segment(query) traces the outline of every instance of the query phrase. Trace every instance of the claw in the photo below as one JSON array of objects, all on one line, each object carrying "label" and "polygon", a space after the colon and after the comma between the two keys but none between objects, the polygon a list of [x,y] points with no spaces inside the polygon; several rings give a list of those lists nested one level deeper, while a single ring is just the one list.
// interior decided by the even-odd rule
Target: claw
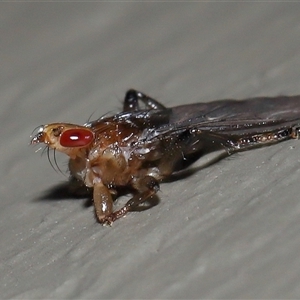
[{"label": "claw", "polygon": [[113,215],[112,213],[111,215],[107,216],[100,220],[99,219],[100,224],[106,227],[112,227],[112,225],[116,219]]}]

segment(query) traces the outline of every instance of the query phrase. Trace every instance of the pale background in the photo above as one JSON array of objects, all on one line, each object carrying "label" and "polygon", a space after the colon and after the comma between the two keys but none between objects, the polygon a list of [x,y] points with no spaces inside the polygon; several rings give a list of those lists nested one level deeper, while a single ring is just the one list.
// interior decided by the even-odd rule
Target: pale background
[{"label": "pale background", "polygon": [[[53,193],[56,187],[67,180],[63,175],[55,173],[44,156],[28,145],[30,133],[37,125],[58,121],[84,123],[92,115],[96,118],[108,112],[118,112],[127,88],[136,88],[158,99],[167,106],[225,98],[244,98],[262,95],[300,94],[300,3],[170,3],[145,3],[0,3],[0,76],[1,104],[0,152],[2,180],[0,186],[0,298],[39,299],[43,298],[60,299],[115,299],[260,298],[300,298],[300,202],[299,196],[300,166],[300,142],[292,141],[240,154],[198,172],[188,178],[161,185],[160,203],[150,210],[132,213],[109,228],[103,228],[94,221],[92,206],[86,207],[86,200],[68,198],[64,192]],[[66,171],[66,157],[59,156],[60,167]]]}]

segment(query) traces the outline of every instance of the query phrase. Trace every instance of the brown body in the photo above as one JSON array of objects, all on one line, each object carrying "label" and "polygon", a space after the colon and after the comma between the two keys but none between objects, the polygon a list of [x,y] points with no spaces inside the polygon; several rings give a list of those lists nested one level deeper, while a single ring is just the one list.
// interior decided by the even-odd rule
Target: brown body
[{"label": "brown body", "polygon": [[[32,140],[32,144],[45,143],[49,148],[57,150],[66,154],[70,157],[69,168],[71,176],[81,181],[88,187],[93,188],[93,197],[96,216],[100,223],[110,225],[117,219],[125,215],[129,210],[145,201],[159,190],[159,182],[174,172],[185,167],[207,151],[217,148],[223,148],[229,154],[259,146],[271,144],[291,138],[298,138],[300,119],[300,97],[255,98],[243,101],[226,100],[200,104],[194,104],[170,108],[166,108],[155,100],[137,91],[129,90],[125,98],[123,112],[114,116],[93,121],[82,126],[64,123],[58,123],[42,126]],[[136,191],[133,196],[122,209],[113,212],[113,200],[112,195],[117,193],[119,187],[130,187]],[[140,101],[145,105],[145,110],[139,107]]]}]

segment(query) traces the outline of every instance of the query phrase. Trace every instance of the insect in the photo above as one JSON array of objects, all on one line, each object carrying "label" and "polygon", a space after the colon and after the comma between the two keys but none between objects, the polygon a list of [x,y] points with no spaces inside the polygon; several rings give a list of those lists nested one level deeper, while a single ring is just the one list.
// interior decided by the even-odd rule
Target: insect
[{"label": "insect", "polygon": [[[119,219],[157,193],[159,189],[159,183],[175,172],[180,171],[212,149],[225,149],[227,155],[261,146],[269,145],[289,139],[298,139],[300,132],[300,96],[261,97],[243,100],[218,100],[213,102],[184,105],[168,108],[150,97],[136,90],[130,90],[126,93],[122,112],[112,116],[101,118],[83,125],[84,126],[66,123],[55,123],[41,126],[31,140],[31,144],[44,143],[48,149],[53,149],[69,155],[69,168],[71,177],[82,181],[84,185],[93,189],[93,203],[97,220],[104,225],[111,225],[115,220]],[[119,210],[113,210],[113,201],[118,191],[121,187],[130,187],[133,192],[133,197]]]}]

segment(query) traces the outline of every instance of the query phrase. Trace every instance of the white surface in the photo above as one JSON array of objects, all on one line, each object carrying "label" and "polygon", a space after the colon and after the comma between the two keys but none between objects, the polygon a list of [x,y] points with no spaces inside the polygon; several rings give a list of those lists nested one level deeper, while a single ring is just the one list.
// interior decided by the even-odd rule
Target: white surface
[{"label": "white surface", "polygon": [[[290,141],[267,148],[246,152],[202,170],[187,179],[161,185],[160,203],[148,211],[132,213],[109,228],[103,228],[94,221],[92,207],[84,208],[84,199],[64,199],[64,195],[56,195],[56,199],[44,199],[48,192],[67,179],[52,170],[45,156],[41,156],[28,146],[30,132],[38,125],[56,121],[84,123],[92,113],[95,118],[109,111],[118,111],[127,88],[136,88],[156,98],[168,106],[230,97],[239,98],[262,95],[300,94],[300,5],[295,3],[165,3],[2,3],[0,7],[1,70],[0,74],[1,102],[1,184],[0,221],[1,265],[0,290],[1,298],[35,299],[48,298],[98,298],[157,298],[300,298],[300,213],[299,192],[300,142]],[[60,157],[61,167],[65,169],[66,157]]]}]

